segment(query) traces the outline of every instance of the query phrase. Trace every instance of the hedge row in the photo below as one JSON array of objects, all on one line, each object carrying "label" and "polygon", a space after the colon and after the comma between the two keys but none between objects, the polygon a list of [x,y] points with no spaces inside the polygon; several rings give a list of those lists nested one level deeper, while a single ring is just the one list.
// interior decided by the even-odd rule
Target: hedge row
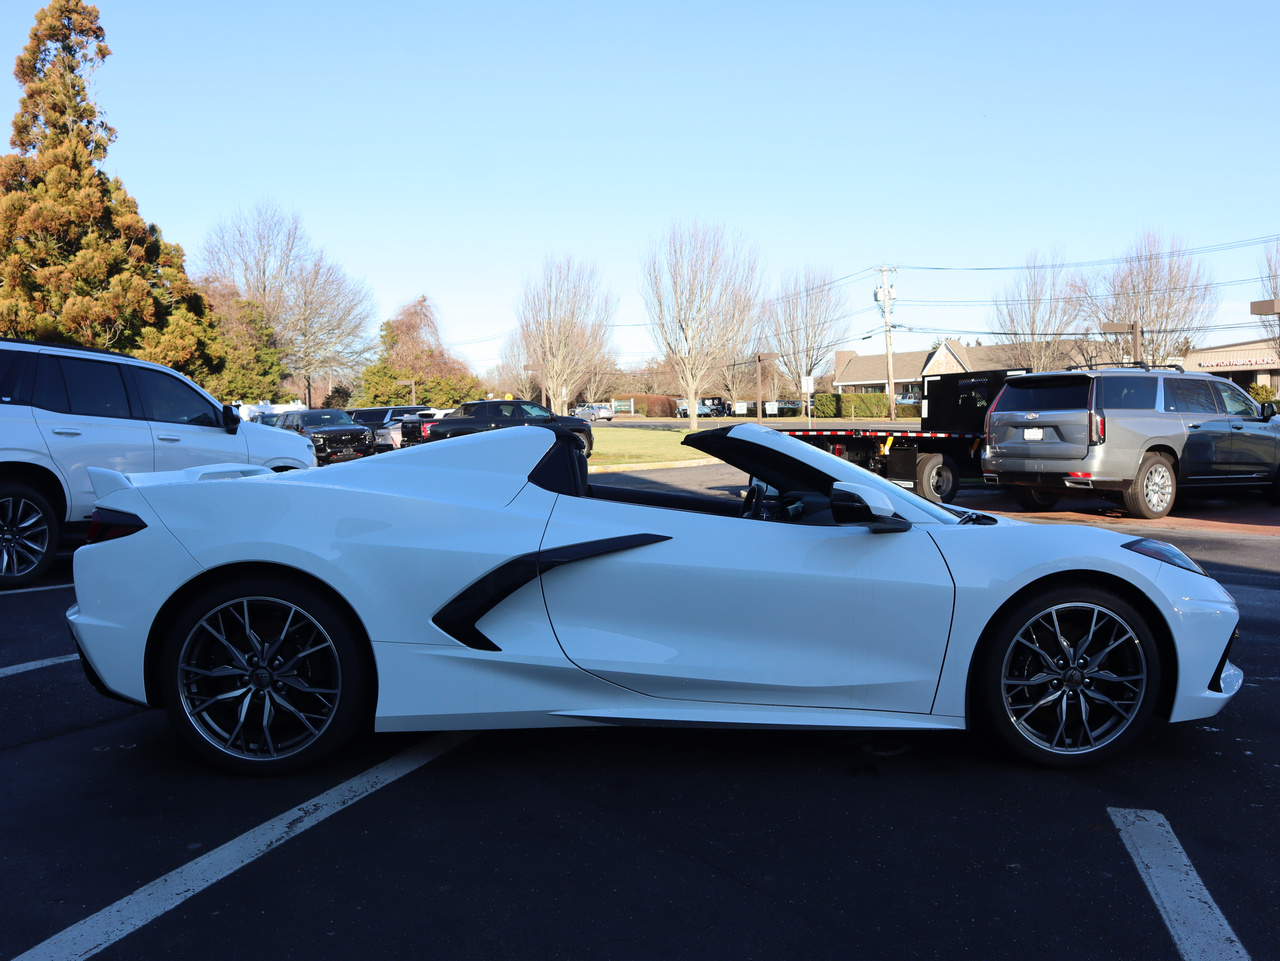
[{"label": "hedge row", "polygon": [[[884,418],[888,416],[888,399],[884,393],[855,393],[851,394],[815,394],[813,402],[815,417],[844,419],[861,418]],[[920,405],[897,405],[897,413],[899,417],[916,418],[920,417]]]},{"label": "hedge row", "polygon": [[633,401],[633,412],[641,416],[662,417],[676,417],[675,400],[667,395],[639,394],[621,394],[614,398],[615,402],[629,400]]}]

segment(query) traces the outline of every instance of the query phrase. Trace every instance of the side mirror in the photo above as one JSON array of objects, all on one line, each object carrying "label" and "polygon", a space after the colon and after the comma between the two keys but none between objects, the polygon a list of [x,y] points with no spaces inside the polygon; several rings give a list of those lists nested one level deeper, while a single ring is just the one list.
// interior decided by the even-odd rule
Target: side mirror
[{"label": "side mirror", "polygon": [[899,532],[911,529],[911,523],[903,518],[896,517],[893,504],[884,493],[870,486],[847,482],[834,482],[830,496],[832,516],[836,523],[843,526],[865,526],[877,533]]},{"label": "side mirror", "polygon": [[1277,411],[1275,402],[1263,402],[1261,405],[1261,419],[1265,422],[1270,421],[1276,415]]},{"label": "side mirror", "polygon": [[224,429],[229,434],[234,434],[238,431],[241,421],[238,411],[233,407],[229,405],[223,405],[222,409],[223,423]]}]

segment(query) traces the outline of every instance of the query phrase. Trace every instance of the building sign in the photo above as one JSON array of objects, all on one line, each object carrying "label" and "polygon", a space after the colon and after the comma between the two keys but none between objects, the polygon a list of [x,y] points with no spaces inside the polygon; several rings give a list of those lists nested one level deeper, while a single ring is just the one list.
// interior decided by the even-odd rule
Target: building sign
[{"label": "building sign", "polygon": [[1276,357],[1268,358],[1252,358],[1199,361],[1196,365],[1201,368],[1215,368],[1243,366],[1248,367],[1274,367],[1280,364]]},{"label": "building sign", "polygon": [[748,409],[748,403],[743,401],[736,401],[734,404],[734,410],[736,415],[741,416],[746,416]]},{"label": "building sign", "polygon": [[777,416],[778,412],[778,403],[775,401],[767,401],[765,404],[765,412],[766,416]]}]

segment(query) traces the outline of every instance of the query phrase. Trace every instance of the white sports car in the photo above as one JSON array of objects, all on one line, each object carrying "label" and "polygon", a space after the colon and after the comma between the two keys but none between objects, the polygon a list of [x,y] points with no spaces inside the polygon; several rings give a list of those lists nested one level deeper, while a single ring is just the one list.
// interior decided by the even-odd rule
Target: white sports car
[{"label": "white sports car", "polygon": [[103,693],[166,708],[183,739],[206,758],[235,770],[273,772],[298,768],[336,749],[363,723],[389,731],[670,723],[794,728],[953,729],[980,726],[1023,757],[1065,767],[1109,756],[1134,738],[1153,713],[1177,722],[1214,715],[1240,689],[1243,675],[1226,658],[1239,616],[1231,596],[1170,544],[1084,527],[1030,525],[937,506],[801,441],[750,424],[692,434],[684,443],[740,469],[752,478],[745,499],[590,484],[579,440],[563,429],[530,426],[480,433],[317,470],[278,474],[241,464],[137,476],[97,470],[94,541],[75,554],[76,605],[67,612],[87,673]]}]

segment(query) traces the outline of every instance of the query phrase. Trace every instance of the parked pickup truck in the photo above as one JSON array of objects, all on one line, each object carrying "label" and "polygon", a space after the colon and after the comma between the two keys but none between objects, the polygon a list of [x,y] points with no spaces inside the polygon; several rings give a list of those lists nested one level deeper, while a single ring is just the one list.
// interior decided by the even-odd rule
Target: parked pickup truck
[{"label": "parked pickup truck", "polygon": [[[586,456],[590,457],[593,445],[593,433],[589,422],[579,417],[555,414],[539,404],[521,400],[468,401],[439,419],[420,422],[423,442],[428,442],[500,428],[536,424],[558,424],[575,433],[583,442]],[[417,440],[411,435],[415,428],[414,419],[406,418],[403,423],[402,446],[411,445]]]}]

